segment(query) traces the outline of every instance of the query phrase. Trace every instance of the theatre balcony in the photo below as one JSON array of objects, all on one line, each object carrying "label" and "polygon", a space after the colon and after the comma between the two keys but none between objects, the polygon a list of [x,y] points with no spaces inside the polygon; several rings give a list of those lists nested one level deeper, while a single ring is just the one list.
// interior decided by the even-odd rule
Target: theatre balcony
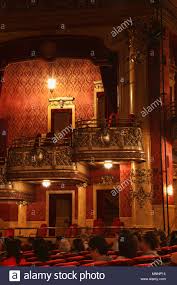
[{"label": "theatre balcony", "polygon": [[21,138],[14,141],[8,152],[7,163],[7,179],[11,181],[15,180],[26,181],[37,181],[45,179],[56,180],[61,179],[67,183],[74,181],[76,182],[85,182],[86,180],[85,176],[80,172],[76,169],[76,165],[72,160],[73,152],[72,150],[71,139],[65,139],[54,144],[50,138],[44,135],[42,137],[30,138]]},{"label": "theatre balcony", "polygon": [[127,120],[123,119],[112,121],[111,122],[105,121],[101,121],[91,120],[87,121],[83,120],[77,122],[76,127],[73,133],[74,154],[76,161],[92,161],[92,160],[100,162],[105,160],[124,161],[135,161],[140,162],[145,160],[145,155],[143,150],[142,135],[142,131],[139,122],[131,119]]},{"label": "theatre balcony", "polygon": [[89,121],[76,121],[76,127],[73,131],[72,138],[65,138],[54,143],[52,142],[52,138],[47,135],[43,135],[35,138],[25,138],[16,139],[8,150],[7,163],[7,179],[11,181],[15,180],[30,181],[35,181],[45,179],[56,180],[63,179],[67,181],[86,182],[87,178],[85,174],[80,171],[78,166],[80,162],[90,162],[94,159],[95,162],[104,162],[105,160],[124,161],[135,161],[140,162],[145,160],[142,139],[142,132],[138,122],[125,120],[119,120],[119,123],[114,126],[108,122],[91,120]]}]

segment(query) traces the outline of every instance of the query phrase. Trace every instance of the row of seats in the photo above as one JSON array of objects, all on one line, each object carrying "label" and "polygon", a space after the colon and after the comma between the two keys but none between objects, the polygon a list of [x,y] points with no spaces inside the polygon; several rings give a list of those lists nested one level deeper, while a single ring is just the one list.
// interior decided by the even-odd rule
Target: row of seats
[{"label": "row of seats", "polygon": [[[94,262],[91,258],[89,251],[85,251],[78,253],[80,254],[74,253],[62,253],[58,250],[52,250],[50,253],[50,259],[46,262],[42,262],[38,261],[36,255],[35,257],[34,251],[27,251],[23,253],[24,258],[25,256],[26,262],[23,266],[79,266],[141,266],[152,266],[152,263],[156,261],[159,258],[155,256],[140,256],[131,259],[127,258],[118,260],[117,258],[120,254],[116,251],[109,251],[108,254],[112,260],[107,262],[108,261],[104,261]],[[171,255],[173,252],[177,252],[177,246],[173,246],[169,247],[170,246],[166,247],[163,247],[159,250],[159,254],[162,261],[165,264],[170,262]],[[139,256],[140,255],[143,253],[139,252]]]}]

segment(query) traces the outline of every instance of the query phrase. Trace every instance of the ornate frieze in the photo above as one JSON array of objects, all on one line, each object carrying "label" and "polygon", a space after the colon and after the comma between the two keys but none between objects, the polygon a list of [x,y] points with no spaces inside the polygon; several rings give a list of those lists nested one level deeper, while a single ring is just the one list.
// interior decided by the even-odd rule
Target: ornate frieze
[{"label": "ornate frieze", "polygon": [[59,106],[61,108],[72,106],[74,105],[74,97],[59,97],[55,98],[49,99],[50,105],[48,106],[52,107]]},{"label": "ornate frieze", "polygon": [[10,168],[14,167],[16,168],[24,166],[24,167],[39,168],[47,167],[52,168],[50,167],[65,166],[71,166],[73,165],[72,160],[72,148],[68,146],[63,146],[59,147],[55,147],[51,148],[46,147],[33,149],[34,148],[23,149],[25,148],[13,148],[9,151],[8,160],[7,166],[9,171]]},{"label": "ornate frieze", "polygon": [[9,200],[15,201],[13,200],[17,201],[21,201],[32,202],[34,197],[33,198],[33,194],[28,192],[20,191],[19,191],[12,189],[5,187],[7,188],[1,189],[0,187],[0,200],[6,200],[11,201]]},{"label": "ornate frieze", "polygon": [[91,157],[95,157],[95,160],[105,159],[109,157],[116,159],[124,159],[122,160],[133,159],[144,159],[144,154],[143,149],[141,128],[137,127],[123,127],[111,128],[107,130],[107,133],[105,133],[105,129],[103,130],[100,128],[93,128],[87,127],[89,128],[81,128],[74,131],[74,137],[73,135],[74,141],[75,155],[76,159],[87,160]]},{"label": "ornate frieze", "polygon": [[94,179],[94,183],[104,185],[114,185],[118,183],[118,181],[117,177],[116,177],[112,175],[103,175],[105,176],[101,175],[103,176],[96,176]]}]

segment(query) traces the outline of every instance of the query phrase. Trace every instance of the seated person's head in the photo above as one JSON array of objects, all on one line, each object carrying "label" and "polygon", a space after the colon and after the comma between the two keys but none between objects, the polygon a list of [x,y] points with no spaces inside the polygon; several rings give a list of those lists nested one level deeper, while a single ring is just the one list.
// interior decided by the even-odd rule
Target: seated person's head
[{"label": "seated person's head", "polygon": [[62,238],[60,242],[59,249],[63,252],[69,252],[71,249],[71,245],[69,241],[70,240],[68,240],[64,238]]},{"label": "seated person's head", "polygon": [[119,255],[122,256],[126,258],[132,258],[137,256],[138,244],[138,237],[137,239],[136,235],[129,231],[125,230],[124,230],[120,233],[119,238]]},{"label": "seated person's head", "polygon": [[36,244],[38,244],[35,249],[35,253],[39,261],[40,261],[44,262],[48,260],[49,255],[48,248],[48,244],[44,241],[46,240],[41,239],[39,243]]},{"label": "seated person's head", "polygon": [[170,236],[170,244],[171,246],[176,245],[177,245],[177,231],[173,231]]},{"label": "seated person's head", "polygon": [[141,244],[141,248],[144,253],[151,251],[155,251],[158,247],[159,245],[159,241],[156,233],[152,231],[149,231],[147,232],[143,235]]},{"label": "seated person's head", "polygon": [[19,244],[18,240],[7,239],[5,245],[5,249],[7,253],[7,258],[14,257],[16,260],[17,265],[20,261],[21,254],[20,251],[21,250]]},{"label": "seated person's head", "polygon": [[165,232],[161,230],[158,230],[157,233],[157,237],[159,241],[160,246],[166,246],[167,240]]},{"label": "seated person's head", "polygon": [[84,245],[82,239],[78,238],[77,238],[73,240],[72,250],[77,252],[84,251],[85,250]]},{"label": "seated person's head", "polygon": [[89,241],[89,246],[93,260],[101,260],[101,257],[106,255],[108,250],[108,245],[105,239],[101,236],[93,236],[95,237],[91,237]]},{"label": "seated person's head", "polygon": [[138,244],[138,251],[142,250],[141,249],[142,237],[142,233],[139,231],[135,231],[134,234],[137,238]]}]

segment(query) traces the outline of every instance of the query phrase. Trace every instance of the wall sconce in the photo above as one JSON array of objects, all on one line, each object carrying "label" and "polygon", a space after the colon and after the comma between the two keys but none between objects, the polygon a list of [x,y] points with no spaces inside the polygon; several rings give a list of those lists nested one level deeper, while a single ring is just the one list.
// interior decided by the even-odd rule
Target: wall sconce
[{"label": "wall sconce", "polygon": [[48,188],[51,184],[50,180],[43,180],[42,182],[42,186],[46,188]]},{"label": "wall sconce", "polygon": [[168,185],[167,188],[168,197],[169,196],[173,196],[173,186],[172,185]]},{"label": "wall sconce", "polygon": [[113,165],[112,161],[110,160],[106,160],[108,161],[104,161],[104,167],[107,169],[111,169]]},{"label": "wall sconce", "polygon": [[56,86],[56,79],[53,78],[49,78],[48,81],[48,89],[49,89],[51,93],[55,90]]}]

